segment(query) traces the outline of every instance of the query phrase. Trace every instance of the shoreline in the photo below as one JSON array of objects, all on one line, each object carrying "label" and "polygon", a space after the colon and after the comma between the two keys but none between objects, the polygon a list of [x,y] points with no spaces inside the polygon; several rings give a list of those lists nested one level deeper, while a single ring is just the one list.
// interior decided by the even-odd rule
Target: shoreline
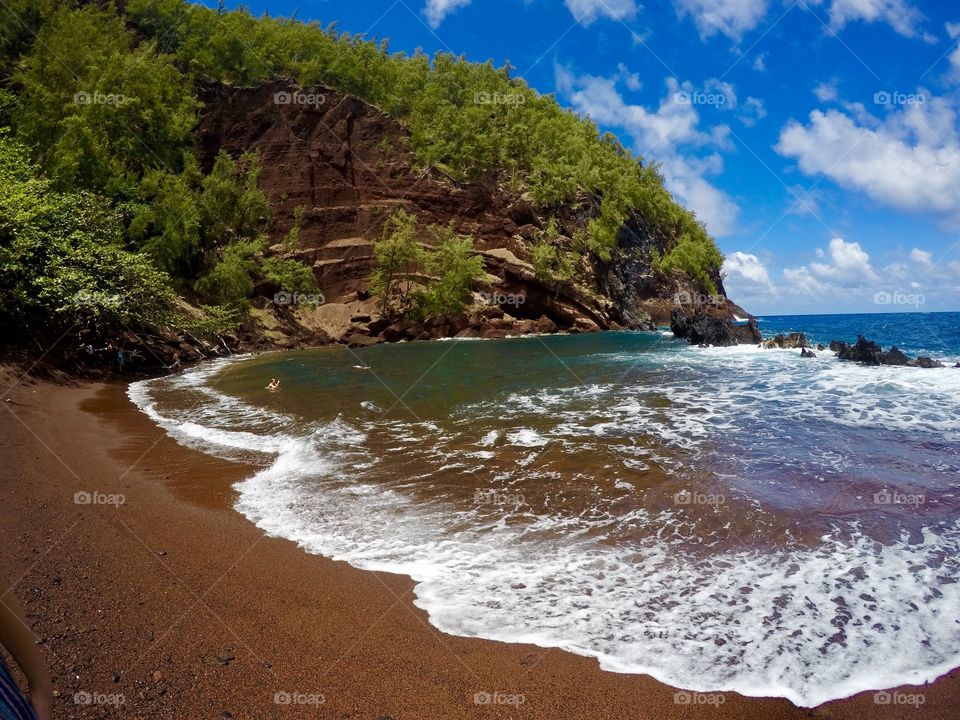
[{"label": "shoreline", "polygon": [[[348,717],[360,718],[475,717],[691,717],[691,705],[674,702],[678,690],[645,676],[602,671],[595,659],[559,650],[446,635],[429,625],[425,612],[413,605],[413,581],[405,576],[363,570],[306,552],[287,540],[269,537],[233,509],[233,483],[249,475],[251,469],[180,446],[128,401],[122,383],[67,386],[28,381],[3,395],[4,509],[0,521],[9,548],[0,569],[15,585],[50,667],[57,692],[55,716],[108,717],[118,712],[106,699],[123,696],[123,713],[133,717]],[[720,717],[783,718],[909,718],[917,707],[907,704],[877,705],[871,691],[806,710],[781,699],[750,698],[729,692],[698,702],[697,713]],[[927,686],[895,688],[902,696],[922,694],[926,717],[949,717],[960,698],[960,670],[955,669]],[[75,504],[77,492],[98,493],[96,503]],[[95,703],[81,707],[73,702],[75,693],[88,693]],[[6,389],[16,378],[7,370],[0,376]]]}]

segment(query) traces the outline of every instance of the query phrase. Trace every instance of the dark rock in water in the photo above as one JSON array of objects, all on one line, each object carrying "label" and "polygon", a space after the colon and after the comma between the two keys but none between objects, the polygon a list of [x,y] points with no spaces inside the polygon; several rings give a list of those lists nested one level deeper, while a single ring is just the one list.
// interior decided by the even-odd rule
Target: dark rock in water
[{"label": "dark rock in water", "polygon": [[862,336],[858,336],[857,342],[852,346],[841,341],[831,341],[831,349],[836,349],[841,360],[848,360],[876,366],[882,365],[927,368],[943,367],[943,364],[928,357],[921,357],[916,360],[912,359],[895,346],[885,353],[880,346]]},{"label": "dark rock in water", "polygon": [[554,333],[558,330],[556,323],[544,314],[535,323],[535,332],[542,333]]},{"label": "dark rock in water", "polygon": [[775,348],[788,349],[803,348],[810,347],[804,333],[793,332],[788,335],[779,334],[765,342],[764,346],[768,348]]},{"label": "dark rock in water", "polygon": [[862,336],[858,336],[857,342],[852,346],[848,345],[839,351],[839,358],[842,360],[854,361],[877,366],[881,364],[881,360],[883,353],[881,347],[874,342],[867,340]]},{"label": "dark rock in water", "polygon": [[816,358],[816,353],[806,348],[801,348],[801,352],[800,356],[804,358]]},{"label": "dark rock in water", "polygon": [[347,336],[341,341],[349,347],[356,348],[365,347],[377,344],[383,341],[383,339],[379,337],[373,337],[359,333],[354,333]]},{"label": "dark rock in water", "polygon": [[891,365],[904,366],[908,365],[912,362],[910,358],[895,346],[893,346],[890,350],[881,354],[880,363],[886,365]]},{"label": "dark rock in water", "polygon": [[710,316],[701,312],[689,317],[682,309],[676,308],[671,313],[671,320],[670,327],[675,337],[686,339],[690,344],[701,345],[726,346],[742,344],[755,344],[763,340],[757,328],[755,320],[751,318],[746,325],[735,325],[721,317]]},{"label": "dark rock in water", "polygon": [[378,335],[391,325],[391,321],[387,318],[382,316],[372,321],[366,326],[370,335]]},{"label": "dark rock in water", "polygon": [[407,336],[408,326],[402,322],[395,322],[384,329],[381,333],[381,335],[386,342],[396,342],[403,339]]},{"label": "dark rock in water", "polygon": [[826,345],[825,347],[822,343],[818,343],[817,346],[817,351],[822,352],[826,349]]},{"label": "dark rock in water", "polygon": [[958,362],[952,367],[956,368],[960,368],[960,362]]}]

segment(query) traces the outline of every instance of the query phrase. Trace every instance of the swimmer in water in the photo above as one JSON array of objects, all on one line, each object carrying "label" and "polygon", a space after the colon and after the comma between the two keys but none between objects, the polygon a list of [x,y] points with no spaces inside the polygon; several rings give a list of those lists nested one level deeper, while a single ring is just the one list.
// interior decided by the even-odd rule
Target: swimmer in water
[{"label": "swimmer in water", "polygon": [[280,384],[280,380],[272,377],[266,388],[271,391],[275,391],[275,390],[279,389]]}]

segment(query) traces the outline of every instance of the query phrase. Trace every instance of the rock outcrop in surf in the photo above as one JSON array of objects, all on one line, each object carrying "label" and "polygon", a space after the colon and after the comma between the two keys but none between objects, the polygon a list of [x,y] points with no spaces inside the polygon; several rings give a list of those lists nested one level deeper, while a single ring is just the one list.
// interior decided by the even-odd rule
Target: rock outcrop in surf
[{"label": "rock outcrop in surf", "polygon": [[675,337],[685,339],[691,344],[706,346],[728,346],[744,344],[757,344],[762,342],[762,337],[757,327],[755,319],[750,317],[745,324],[738,324],[718,314],[714,314],[702,309],[689,314],[679,307],[671,312],[670,327]]},{"label": "rock outcrop in surf", "polygon": [[884,365],[929,368],[945,367],[940,361],[924,356],[912,359],[897,347],[893,345],[889,351],[884,351],[880,345],[859,335],[857,341],[853,344],[838,340],[831,341],[830,349],[835,352],[840,360],[851,361],[874,366]]}]

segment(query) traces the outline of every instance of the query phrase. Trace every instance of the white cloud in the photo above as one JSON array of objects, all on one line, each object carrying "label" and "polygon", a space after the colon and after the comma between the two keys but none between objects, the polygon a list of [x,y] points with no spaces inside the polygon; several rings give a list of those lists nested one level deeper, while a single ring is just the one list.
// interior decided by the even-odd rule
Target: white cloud
[{"label": "white cloud", "polygon": [[600,17],[604,17],[614,20],[622,20],[634,17],[637,13],[639,8],[634,0],[565,0],[566,6],[581,25],[588,26]]},{"label": "white cloud", "polygon": [[666,80],[666,94],[656,110],[626,103],[616,86],[618,77],[606,78],[586,75],[576,76],[565,68],[556,67],[558,90],[578,112],[588,115],[599,124],[622,128],[631,136],[636,151],[648,161],[659,162],[668,188],[707,225],[708,230],[715,235],[722,236],[733,233],[740,209],[731,198],[705,178],[723,171],[723,159],[717,151],[731,149],[728,126],[721,124],[705,129],[700,127],[699,105],[678,101],[679,96],[690,97],[694,89],[689,82],[681,83],[671,77]]},{"label": "white cloud", "polygon": [[838,98],[837,80],[835,79],[828,83],[822,83],[818,84],[814,91],[815,94],[818,100],[822,102],[835,102]]},{"label": "white cloud", "polygon": [[737,43],[745,33],[757,26],[766,14],[768,9],[768,0],[674,0],[677,10],[681,17],[690,16],[695,24],[701,37],[705,39],[718,34],[725,35]]},{"label": "white cloud", "polygon": [[639,74],[635,72],[631,72],[624,63],[618,63],[618,76],[631,91],[639,91],[642,87],[642,83]]},{"label": "white cloud", "polygon": [[759,53],[756,57],[752,65],[753,69],[759,72],[764,72],[767,70],[766,65],[766,59],[767,53]]},{"label": "white cloud", "polygon": [[725,276],[724,283],[728,292],[734,297],[754,297],[765,294],[773,294],[775,290],[771,282],[768,271],[762,261],[756,255],[737,251],[726,256],[722,270]]},{"label": "white cloud", "polygon": [[835,238],[830,241],[828,248],[829,262],[814,262],[809,264],[808,268],[811,274],[820,280],[828,280],[842,286],[860,286],[866,281],[875,281],[879,279],[878,275],[871,265],[870,258],[867,252],[862,249],[859,243],[845,241],[841,238]]},{"label": "white cloud", "polygon": [[758,120],[764,119],[767,115],[767,111],[762,100],[749,95],[743,104],[743,112],[739,117],[740,121],[748,127],[753,127]]},{"label": "white cloud", "polygon": [[889,298],[895,294],[908,293],[924,296],[926,308],[948,309],[956,306],[956,301],[960,296],[960,261],[933,263],[933,252],[918,248],[879,269],[875,268],[868,253],[857,243],[834,237],[826,248],[816,247],[812,255],[817,259],[798,267],[785,267],[777,274],[771,270],[771,263],[755,255],[739,251],[728,254],[723,267],[725,288],[730,296],[753,312],[764,312],[775,307],[777,312],[785,312],[891,310],[877,304],[877,296]]},{"label": "white cloud", "polygon": [[[855,21],[874,22],[883,22],[888,24],[898,33],[907,37],[920,37],[926,41],[930,39],[927,35],[920,35],[918,29],[923,20],[923,15],[906,0],[829,0],[830,4],[828,10],[829,26],[832,31],[839,32],[847,23]],[[822,4],[826,0],[807,0],[807,4],[816,5]]]},{"label": "white cloud", "polygon": [[449,14],[462,7],[468,6],[472,0],[427,0],[424,10],[428,23],[432,29],[436,29]]},{"label": "white cloud", "polygon": [[[957,132],[957,113],[946,99],[933,97],[920,91],[925,101],[893,110],[882,120],[877,120],[863,110],[857,119],[837,109],[811,111],[807,125],[792,120],[783,128],[775,149],[783,156],[796,159],[801,170],[810,175],[824,174],[845,188],[863,192],[874,200],[902,210],[938,212],[952,222],[960,222],[960,139]],[[848,106],[854,112],[856,106]]]}]

